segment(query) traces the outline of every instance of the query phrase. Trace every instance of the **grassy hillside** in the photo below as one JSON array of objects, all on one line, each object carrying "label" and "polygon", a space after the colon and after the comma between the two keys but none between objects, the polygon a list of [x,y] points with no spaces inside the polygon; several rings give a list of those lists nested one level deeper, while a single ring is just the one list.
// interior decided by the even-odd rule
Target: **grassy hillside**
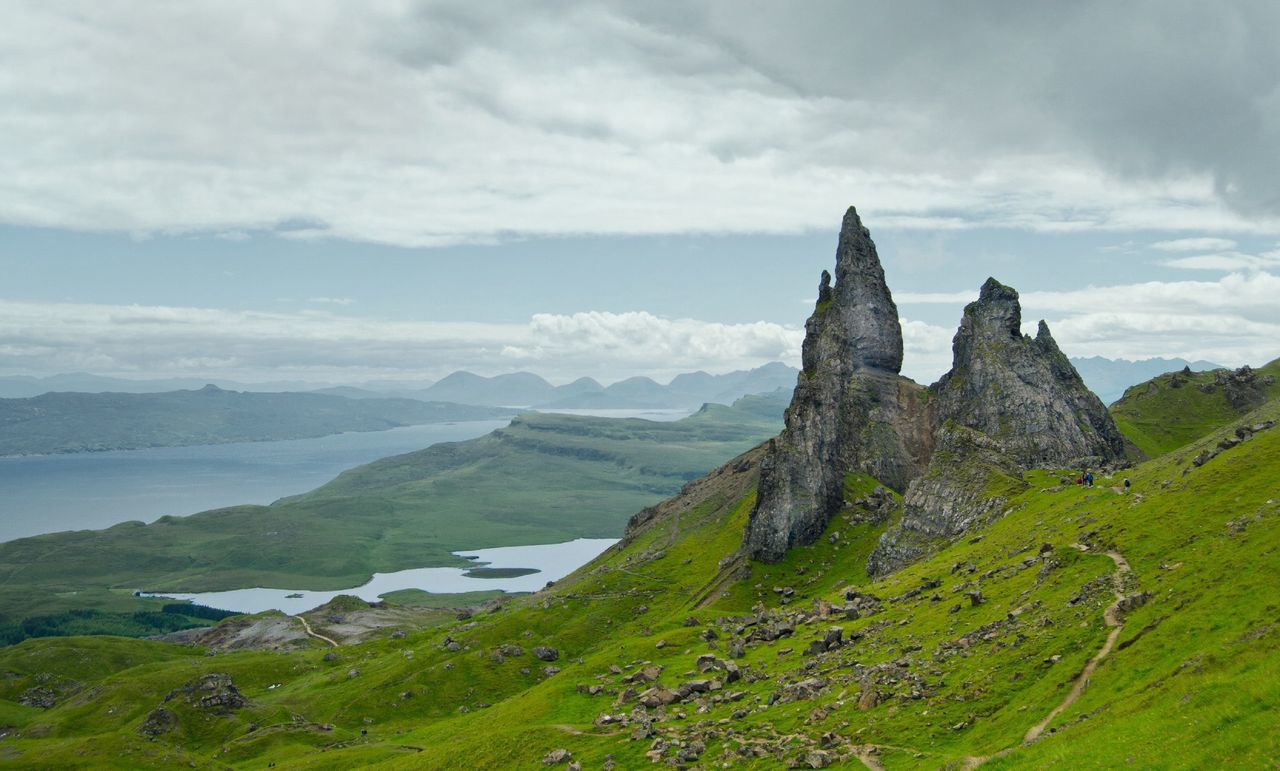
[{"label": "grassy hillside", "polygon": [[352,399],[316,393],[254,393],[230,391],[207,385],[204,389],[151,394],[54,392],[26,399],[0,399],[0,455],[42,454],[290,439],[321,436],[350,431],[374,431],[409,425],[462,420],[480,420],[513,415],[511,410],[408,399]]},{"label": "grassy hillside", "polygon": [[[618,537],[631,513],[675,493],[685,483],[778,431],[783,403],[762,397],[744,400],[740,409],[713,405],[683,420],[669,423],[553,415],[528,415],[513,421],[509,427],[472,441],[442,444],[352,469],[316,491],[267,506],[240,506],[183,517],[164,517],[152,524],[125,523],[106,530],[59,533],[0,543],[0,634],[31,618],[91,608],[101,613],[129,614],[158,609],[160,603],[132,597],[133,590],[208,591],[259,586],[337,590],[362,584],[373,574],[411,568],[470,564],[450,553],[456,550],[565,541],[580,537]],[[124,631],[123,618],[99,618],[101,631]]]},{"label": "grassy hillside", "polygon": [[1252,380],[1238,371],[1218,370],[1203,372],[1171,372],[1131,387],[1125,391],[1124,397],[1109,408],[1122,433],[1149,457],[1163,454],[1202,437],[1255,408],[1267,400],[1280,397],[1280,358],[1252,372]]},{"label": "grassy hillside", "polygon": [[[326,650],[199,656],[200,651],[119,639],[34,640],[0,651],[1,756],[11,761],[71,767],[144,766],[339,768],[378,764],[391,768],[534,768],[560,748],[588,767],[644,768],[656,763],[743,768],[865,766],[869,768],[1142,768],[1269,767],[1280,754],[1275,718],[1280,702],[1280,639],[1274,588],[1280,578],[1280,428],[1267,429],[1196,467],[1191,458],[1233,435],[1234,423],[1187,447],[1128,470],[1132,491],[1104,479],[1095,489],[1060,484],[1056,473],[1030,472],[1004,518],[925,561],[873,583],[864,562],[894,503],[867,478],[848,479],[849,506],[816,545],[792,551],[780,565],[746,564],[735,554],[754,493],[758,452],[750,453],[686,487],[680,496],[644,513],[628,539],[555,587],[436,629]],[[1273,402],[1240,419],[1251,424],[1280,419],[1280,403]],[[535,658],[538,645],[556,649],[554,662]],[[228,697],[228,679],[244,702]]]}]

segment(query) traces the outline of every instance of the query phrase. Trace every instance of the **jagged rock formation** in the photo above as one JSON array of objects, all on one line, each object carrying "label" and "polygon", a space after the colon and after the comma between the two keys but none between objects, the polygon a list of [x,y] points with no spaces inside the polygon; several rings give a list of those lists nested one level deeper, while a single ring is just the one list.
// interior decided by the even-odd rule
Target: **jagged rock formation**
[{"label": "jagged rock formation", "polygon": [[953,344],[953,368],[931,387],[938,400],[936,416],[939,423],[951,420],[982,432],[997,440],[1008,454],[1024,466],[1095,466],[1123,456],[1123,439],[1101,401],[1087,388],[1066,356],[1060,350],[1043,320],[1034,339],[1021,333],[1021,308],[1017,292],[990,277],[981,287],[979,299],[967,306]]},{"label": "jagged rock formation", "polygon": [[1274,384],[1274,378],[1270,376],[1261,377],[1250,367],[1246,365],[1234,371],[1224,370],[1214,372],[1214,383],[1201,386],[1201,390],[1207,393],[1212,393],[1220,387],[1223,391],[1225,399],[1233,409],[1243,412],[1255,408],[1265,402],[1267,397],[1267,386]]},{"label": "jagged rock formation", "polygon": [[835,286],[830,285],[830,274],[823,271],[817,306],[807,322],[802,354],[803,365],[781,435],[769,444],[761,469],[758,503],[748,523],[745,545],[752,557],[777,561],[792,545],[813,542],[842,505],[845,474],[861,469],[899,490],[923,469],[929,455],[931,436],[927,394],[920,386],[898,375],[902,360],[902,337],[895,304],[885,283],[875,246],[852,206],[845,215],[838,243]]},{"label": "jagged rock formation", "polygon": [[885,533],[868,559],[867,570],[871,576],[883,575],[933,553],[953,539],[973,529],[985,526],[1003,514],[1008,497],[1026,488],[1021,478],[1022,468],[1007,455],[1000,443],[975,430],[948,422],[938,432],[938,446],[926,474],[912,482],[903,500],[903,517]]},{"label": "jagged rock formation", "polygon": [[853,208],[848,209],[839,239],[835,287],[824,270],[816,308],[806,324],[802,367],[782,434],[768,444],[761,466],[757,503],[747,526],[743,547],[752,558],[777,562],[791,546],[812,543],[844,504],[844,481],[850,472],[864,472],[904,495],[904,518],[888,532],[868,563],[873,573],[885,573],[924,555],[976,525],[1000,515],[1003,502],[993,489],[1019,484],[1022,467],[1100,465],[1123,457],[1124,441],[1100,400],[1087,388],[1042,321],[1035,339],[1021,334],[1021,309],[1016,291],[988,278],[977,301],[968,305],[953,344],[953,368],[928,390],[898,374],[902,360],[901,326],[874,245]]}]

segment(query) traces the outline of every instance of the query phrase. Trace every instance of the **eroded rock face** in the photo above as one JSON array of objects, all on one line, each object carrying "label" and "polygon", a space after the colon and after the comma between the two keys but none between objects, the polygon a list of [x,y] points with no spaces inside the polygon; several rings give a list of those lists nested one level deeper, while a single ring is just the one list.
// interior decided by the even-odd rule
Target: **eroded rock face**
[{"label": "eroded rock face", "polygon": [[1021,333],[1021,310],[1017,292],[990,277],[982,287],[977,301],[966,306],[961,324],[953,342],[953,369],[930,388],[937,396],[935,419],[939,425],[949,420],[984,433],[998,442],[1011,457],[1026,467],[1049,466],[1097,466],[1123,457],[1123,439],[1103,404],[1086,386],[1053,339],[1046,324],[1041,320],[1035,339]]},{"label": "eroded rock face", "polygon": [[828,272],[822,275],[817,306],[807,322],[802,354],[803,365],[781,435],[770,443],[762,463],[757,506],[748,523],[745,545],[753,557],[773,562],[781,558],[789,547],[814,541],[843,503],[843,480],[849,471],[863,471],[900,490],[925,468],[932,439],[927,395],[920,386],[898,375],[902,361],[902,336],[896,308],[884,279],[875,246],[853,207],[845,215],[837,250],[836,283],[832,288]]},{"label": "eroded rock face", "polygon": [[903,501],[903,516],[897,524],[886,531],[867,560],[868,575],[877,576],[886,574],[933,553],[952,540],[974,529],[988,524],[1003,514],[1008,496],[1026,488],[1021,478],[1022,467],[1006,454],[998,442],[975,430],[949,423],[939,429],[937,449],[925,474],[911,483]]}]

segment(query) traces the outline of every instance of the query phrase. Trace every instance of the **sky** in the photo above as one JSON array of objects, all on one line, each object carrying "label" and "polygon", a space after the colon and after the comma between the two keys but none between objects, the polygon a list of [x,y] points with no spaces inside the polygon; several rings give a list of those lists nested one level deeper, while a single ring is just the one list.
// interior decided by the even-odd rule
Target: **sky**
[{"label": "sky", "polygon": [[907,376],[929,383],[946,370],[959,313],[988,275],[1020,289],[1029,330],[1043,317],[1068,355],[1137,359],[1160,356],[1257,365],[1280,356],[1280,26],[1276,2],[804,2],[233,2],[68,2],[10,2],[0,33],[0,375],[86,371],[115,376],[335,382],[434,379],[461,368],[488,375],[527,369],[557,381],[741,369],[778,359],[795,365],[822,268],[831,268],[842,212],[855,205],[875,239],[903,322]]}]

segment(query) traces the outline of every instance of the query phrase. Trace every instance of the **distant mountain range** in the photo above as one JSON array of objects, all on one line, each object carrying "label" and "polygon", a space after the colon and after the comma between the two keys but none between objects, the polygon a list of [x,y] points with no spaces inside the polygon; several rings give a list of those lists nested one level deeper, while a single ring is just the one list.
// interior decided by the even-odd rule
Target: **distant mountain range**
[{"label": "distant mountain range", "polygon": [[1202,360],[1192,362],[1179,358],[1153,358],[1135,361],[1123,359],[1112,359],[1096,356],[1084,358],[1071,358],[1071,362],[1075,367],[1088,387],[1096,393],[1104,404],[1111,404],[1120,398],[1128,387],[1151,379],[1159,375],[1188,367],[1194,371],[1221,369],[1222,365]]},{"label": "distant mountain range", "polygon": [[730,404],[743,395],[793,389],[799,370],[775,361],[757,368],[717,375],[699,371],[679,375],[665,386],[647,377],[634,377],[606,386],[587,376],[557,387],[535,373],[521,372],[487,377],[460,370],[437,382],[371,381],[357,385],[322,385],[292,381],[252,384],[218,380],[165,379],[135,380],[80,373],[61,374],[45,377],[15,376],[0,377],[0,398],[28,398],[51,392],[118,393],[156,393],[180,390],[196,390],[210,383],[224,389],[253,392],[282,392],[305,391],[356,399],[398,398],[474,405],[550,409],[696,408],[706,402]]},{"label": "distant mountain range", "polygon": [[[315,391],[319,384],[303,381],[279,381],[263,383],[245,383],[229,380],[202,378],[133,379],[104,376],[80,372],[38,377],[18,375],[0,377],[0,398],[27,398],[53,392],[103,393],[157,393],[184,390],[197,390],[210,383],[227,390],[260,392],[298,392]],[[424,381],[420,387],[427,387],[431,381]]]},{"label": "distant mountain range", "polygon": [[515,415],[511,409],[394,398],[356,400],[318,393],[249,393],[229,391],[210,385],[200,389],[148,394],[56,392],[24,399],[0,399],[0,455],[42,454],[306,438],[350,431],[377,431],[401,426],[460,420],[498,419]]},{"label": "distant mountain range", "polygon": [[[210,382],[224,389],[255,392],[314,392],[356,399],[397,398],[487,406],[528,407],[545,410],[564,409],[695,408],[706,402],[729,404],[743,395],[793,388],[799,371],[776,361],[754,369],[714,375],[702,371],[678,375],[665,386],[647,377],[634,377],[606,386],[587,376],[557,387],[534,373],[522,372],[486,377],[461,370],[436,382],[380,380],[353,385],[329,385],[298,381],[280,381],[255,384],[221,380],[169,379],[135,380],[80,373],[61,374],[45,377],[15,376],[0,377],[0,398],[27,398],[50,392],[85,392],[156,393],[185,389],[196,390]],[[1070,359],[1086,383],[1107,405],[1121,397],[1128,386],[1189,366],[1194,372],[1223,368],[1206,360],[1190,361],[1179,358],[1156,358],[1134,361],[1096,356]]]},{"label": "distant mountain range", "polygon": [[702,371],[678,375],[666,386],[646,377],[632,377],[605,387],[592,378],[584,377],[562,386],[555,386],[533,373],[519,373],[485,377],[466,372],[455,372],[424,390],[395,392],[400,396],[478,405],[531,407],[541,410],[571,409],[674,408],[695,408],[705,403],[730,404],[744,395],[771,392],[784,387],[788,392],[794,387],[799,370],[775,361],[754,369],[714,375]]}]

